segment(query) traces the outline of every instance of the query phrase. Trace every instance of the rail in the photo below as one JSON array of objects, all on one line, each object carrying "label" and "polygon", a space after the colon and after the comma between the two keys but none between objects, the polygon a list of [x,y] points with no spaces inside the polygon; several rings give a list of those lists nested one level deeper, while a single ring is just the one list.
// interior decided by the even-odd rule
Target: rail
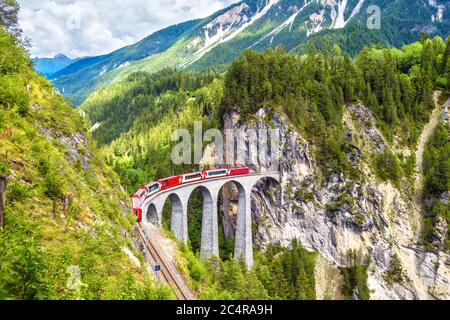
[{"label": "rail", "polygon": [[173,289],[175,294],[179,300],[195,300],[195,296],[187,288],[187,283],[180,284],[181,279],[174,274],[174,270],[175,266],[172,267],[166,260],[164,256],[160,253],[158,248],[154,245],[145,232],[140,223],[138,225],[138,234],[140,238],[152,257],[156,261],[161,264],[161,273],[165,280]]}]

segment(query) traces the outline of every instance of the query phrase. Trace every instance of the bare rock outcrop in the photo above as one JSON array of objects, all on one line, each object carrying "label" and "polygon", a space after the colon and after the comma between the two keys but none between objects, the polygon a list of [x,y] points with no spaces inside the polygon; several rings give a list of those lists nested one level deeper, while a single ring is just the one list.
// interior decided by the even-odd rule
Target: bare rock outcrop
[{"label": "bare rock outcrop", "polygon": [[[359,163],[364,169],[364,177],[359,181],[354,181],[343,174],[337,174],[324,178],[313,157],[314,148],[297,132],[290,125],[288,119],[276,113],[270,113],[270,122],[266,113],[262,108],[251,123],[239,121],[239,113],[236,109],[224,115],[224,129],[271,128],[279,129],[281,145],[280,163],[281,181],[280,185],[273,181],[260,181],[261,186],[254,187],[252,199],[252,214],[255,227],[254,242],[263,250],[269,243],[279,243],[288,247],[295,238],[300,240],[303,246],[310,250],[318,251],[325,260],[336,266],[346,266],[348,250],[357,250],[370,260],[368,283],[372,299],[417,299],[450,298],[448,254],[427,252],[418,242],[419,236],[421,215],[414,202],[396,187],[389,183],[380,183],[370,172],[369,164]],[[372,114],[365,106],[349,106],[347,110],[351,116],[343,121],[349,135],[364,137],[355,147],[362,152],[368,148],[382,151],[388,146],[379,131],[375,127]],[[394,256],[398,256],[404,273],[404,280],[399,283],[391,283],[386,276]],[[237,142],[236,148],[258,148],[257,139],[242,139]],[[265,171],[265,166],[257,162],[250,161],[243,163],[235,163],[235,165],[250,165],[254,170]],[[222,203],[222,212],[230,212],[230,203]]]}]

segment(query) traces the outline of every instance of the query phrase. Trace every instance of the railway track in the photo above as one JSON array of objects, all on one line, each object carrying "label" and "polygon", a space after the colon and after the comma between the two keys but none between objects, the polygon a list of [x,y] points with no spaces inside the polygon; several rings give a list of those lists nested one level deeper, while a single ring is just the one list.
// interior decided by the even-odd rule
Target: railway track
[{"label": "railway track", "polygon": [[175,266],[171,266],[169,262],[167,262],[164,256],[160,253],[158,248],[153,244],[143,229],[140,223],[138,225],[138,234],[141,240],[149,252],[153,259],[161,265],[161,273],[165,280],[173,289],[177,298],[180,300],[193,300],[196,298],[194,296],[187,287],[187,285],[182,278],[180,274],[176,275],[174,271]]}]

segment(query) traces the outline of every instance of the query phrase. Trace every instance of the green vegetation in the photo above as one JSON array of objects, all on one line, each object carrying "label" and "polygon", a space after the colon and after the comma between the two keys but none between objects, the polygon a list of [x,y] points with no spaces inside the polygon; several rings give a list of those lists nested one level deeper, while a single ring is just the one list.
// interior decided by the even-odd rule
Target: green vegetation
[{"label": "green vegetation", "polygon": [[[441,122],[429,142],[424,154],[424,175],[425,177],[424,198],[429,199],[431,203],[425,208],[429,214],[425,218],[425,224],[423,234],[425,243],[429,245],[438,240],[446,250],[450,250],[450,203],[447,196],[447,200],[444,200],[444,194],[449,192],[450,188],[450,132],[448,124]],[[438,219],[443,219],[447,224],[447,232],[445,240],[440,238],[435,229]]]},{"label": "green vegetation", "polygon": [[[117,175],[103,163],[94,145],[87,139],[84,121],[62,97],[54,93],[52,85],[33,71],[30,60],[19,42],[0,26],[0,171],[12,175],[8,182],[4,229],[0,230],[0,299],[173,299],[171,289],[156,284],[122,252],[122,247],[129,247],[143,262],[143,257],[135,251],[132,240],[122,235],[123,229],[130,233],[133,218],[127,207],[122,207],[121,203],[128,203],[128,196],[120,189]],[[71,266],[78,266],[81,278],[72,278]],[[75,140],[82,144],[76,153],[73,145]],[[80,286],[69,286],[69,282],[76,284]]]},{"label": "green vegetation", "polygon": [[428,194],[433,194],[438,195],[450,190],[450,131],[448,125],[441,123],[436,130],[429,142],[424,155],[425,188],[425,192]]},{"label": "green vegetation", "polygon": [[185,268],[191,280],[193,288],[201,299],[251,300],[260,299],[268,300],[272,299],[295,300],[312,300],[316,299],[314,270],[316,253],[309,252],[300,246],[298,241],[294,240],[291,248],[283,248],[277,245],[272,245],[263,253],[255,250],[255,260],[254,267],[248,271],[243,262],[233,259],[223,261],[217,258],[201,260],[186,246],[181,247],[182,253],[186,260]]},{"label": "green vegetation", "polygon": [[388,270],[386,272],[385,277],[388,283],[388,284],[392,285],[394,283],[402,283],[405,279],[405,277],[401,261],[397,254],[396,255],[395,253],[391,259]]},{"label": "green vegetation", "polygon": [[368,274],[367,273],[367,264],[364,260],[360,253],[350,250],[348,254],[347,261],[348,267],[341,268],[341,272],[344,278],[343,290],[343,294],[346,299],[350,300],[356,298],[356,297],[360,300],[370,300],[370,292],[367,285]]},{"label": "green vegetation", "polygon": [[[324,52],[310,50],[303,56],[288,54],[282,49],[269,49],[262,53],[246,51],[240,59],[232,63],[226,77],[224,96],[221,104],[223,112],[235,107],[239,107],[243,116],[242,121],[251,118],[256,111],[263,107],[269,107],[287,114],[297,129],[317,147],[316,157],[323,168],[329,173],[346,171],[353,177],[359,177],[358,169],[349,164],[345,151],[349,149],[344,133],[342,121],[344,104],[363,104],[368,106],[374,115],[378,126],[390,142],[395,136],[403,145],[411,147],[417,142],[419,133],[427,121],[434,106],[432,97],[437,77],[446,74],[441,67],[450,43],[446,43],[440,38],[429,39],[425,37],[419,42],[405,46],[401,50],[376,47],[364,48],[354,60],[342,54],[339,47],[335,46]],[[374,154],[373,166],[381,179],[396,182],[403,176],[402,165],[397,156],[389,150],[382,154]]]},{"label": "green vegetation", "polygon": [[399,181],[402,176],[402,168],[399,161],[398,157],[390,151],[385,151],[374,156],[373,162],[373,168],[375,169],[375,173],[381,180],[388,181],[388,180],[393,181],[397,186]]},{"label": "green vegetation", "polygon": [[191,248],[194,253],[200,253],[201,237],[202,224],[203,202],[203,197],[201,189],[195,189],[189,200],[188,207],[188,232]]},{"label": "green vegetation", "polygon": [[[134,124],[134,129],[145,129],[153,126],[169,113],[179,113],[190,98],[195,96],[196,90],[211,83],[219,75],[213,70],[198,74],[194,74],[166,69],[153,74],[141,72],[133,74],[124,81],[102,89],[91,96],[83,105],[81,109],[86,111],[90,121],[93,125],[97,123],[101,126],[93,132],[93,136],[100,145],[109,144],[123,133],[127,133]],[[143,117],[136,121],[141,116]]]},{"label": "green vegetation", "polygon": [[[391,181],[397,186],[411,178],[415,168],[415,155],[406,158],[395,152],[391,146],[395,140],[399,148],[414,148],[422,129],[435,105],[432,98],[434,90],[441,87],[440,77],[446,77],[442,64],[449,46],[439,37],[431,39],[424,36],[420,41],[399,49],[373,47],[365,48],[354,59],[342,53],[337,46],[323,52],[312,50],[303,55],[288,54],[282,49],[270,49],[262,53],[246,51],[240,59],[232,63],[224,78],[214,70],[192,74],[168,69],[156,74],[137,73],[92,95],[81,108],[92,124],[101,124],[93,134],[102,146],[102,152],[110,165],[115,169],[130,195],[139,185],[178,172],[185,172],[198,169],[187,165],[174,166],[169,157],[173,143],[169,137],[176,128],[186,128],[192,133],[194,121],[202,121],[204,129],[219,127],[222,114],[237,106],[241,112],[241,121],[251,120],[258,109],[263,108],[286,114],[292,124],[315,148],[315,159],[319,164],[325,177],[335,173],[344,173],[352,179],[362,179],[359,166],[349,163],[347,152],[352,149],[343,125],[343,116],[346,104],[366,104],[374,116],[376,125],[388,142],[385,152],[363,150],[363,157],[369,158],[375,174],[382,180]],[[201,235],[201,194],[191,198],[188,211],[190,244],[181,251],[187,262],[187,271],[199,296],[209,298],[269,298],[312,299],[313,285],[309,277],[312,269],[295,267],[309,265],[301,258],[289,267],[280,262],[279,255],[286,259],[286,249],[271,249],[255,258],[255,267],[249,272],[231,257],[234,247],[234,238],[226,239],[220,229],[220,259],[202,261],[198,258]],[[353,256],[342,272],[345,280],[344,295],[350,299],[355,291],[362,300],[370,297],[367,285],[367,264]],[[354,200],[346,191],[326,208],[332,213],[346,206],[354,209]],[[164,210],[163,224],[168,230],[170,219],[170,204]],[[300,191],[293,196],[310,202],[314,195]],[[362,212],[356,212],[354,222],[361,227],[366,221]],[[255,286],[245,292],[238,290],[238,286],[249,287],[247,279],[251,279]],[[121,120],[124,113],[131,115],[125,121]],[[289,275],[288,268],[295,268],[294,275]],[[441,204],[435,209],[446,213]],[[284,278],[274,276],[284,272]],[[271,281],[281,281],[275,287]],[[267,276],[272,280],[262,279],[261,275]],[[299,282],[303,286],[296,286],[297,277]]]},{"label": "green vegetation", "polygon": [[[219,127],[218,107],[223,93],[223,82],[215,77],[221,77],[213,70],[198,74],[190,74],[183,72],[166,70],[163,72],[151,75],[142,73],[132,75],[125,81],[114,86],[106,88],[88,100],[82,107],[91,124],[100,123],[100,127],[93,132],[93,136],[102,144],[107,144],[102,149],[108,164],[112,166],[119,175],[123,185],[131,195],[140,186],[156,179],[170,176],[175,172],[188,172],[198,168],[187,165],[174,165],[171,159],[171,151],[176,142],[171,141],[172,133],[177,129],[187,129],[193,134],[194,121],[201,121],[204,130]],[[128,118],[122,117],[125,112]]]},{"label": "green vegetation", "polygon": [[[204,129],[220,126],[222,114],[237,106],[241,112],[241,121],[251,120],[260,107],[285,114],[293,126],[312,146],[323,177],[342,172],[354,180],[363,179],[359,166],[348,160],[353,141],[349,141],[342,123],[346,104],[366,105],[375,117],[375,123],[388,142],[387,151],[366,153],[377,177],[397,185],[414,172],[414,156],[404,159],[389,146],[395,142],[401,147],[413,148],[434,106],[432,96],[435,89],[450,90],[450,39],[430,38],[424,34],[419,41],[400,49],[363,46],[375,42],[399,46],[415,37],[403,27],[397,34],[393,15],[386,15],[384,31],[362,32],[359,17],[344,31],[325,32],[310,38],[308,44],[289,54],[279,44],[290,50],[307,39],[304,32],[279,32],[270,45],[278,48],[261,52],[247,51],[229,67],[225,77],[219,71],[222,67],[194,73],[166,68],[179,65],[188,54],[185,47],[202,25],[197,21],[191,21],[156,33],[138,44],[106,56],[83,59],[60,73],[56,82],[67,90],[77,103],[102,83],[114,83],[91,94],[77,113],[53,88],[50,83],[34,73],[17,24],[18,5],[15,0],[3,1],[12,9],[0,8],[0,115],[0,172],[13,175],[8,184],[5,229],[0,231],[0,299],[160,299],[173,298],[172,290],[156,284],[126,257],[121,248],[128,247],[142,260],[131,240],[122,234],[130,233],[134,219],[125,205],[128,195],[149,181],[198,168],[188,165],[175,165],[171,162],[172,132],[179,127],[193,132],[193,121],[201,121]],[[248,271],[243,263],[232,258],[234,238],[226,238],[220,229],[220,258],[199,260],[201,232],[201,195],[198,191],[191,199],[188,210],[190,243],[180,248],[187,264],[183,266],[200,298],[216,299],[315,299],[315,253],[309,253],[294,240],[290,249],[271,244],[264,253],[255,251],[255,265]],[[445,219],[450,226],[449,203],[441,196],[449,190],[449,128],[442,123],[429,144],[425,157],[425,197],[431,199],[423,237],[428,244],[436,243],[438,219]],[[262,19],[228,43],[211,51],[189,68],[201,70],[220,61],[227,63],[277,25],[278,16],[268,12],[269,23]],[[341,268],[344,280],[343,294],[347,298],[369,299],[367,264],[357,253],[350,251],[346,268]],[[390,283],[404,281],[400,259],[394,255],[386,277]],[[354,200],[346,191],[325,209],[333,213],[344,207],[355,208]],[[67,285],[72,275],[74,265],[81,270],[80,286],[72,291]],[[314,193],[299,191],[291,195],[306,201],[314,200]],[[353,220],[361,227],[365,222],[364,215],[358,211]],[[163,224],[166,229],[171,205],[166,204]],[[391,12],[408,11],[405,0]],[[91,142],[86,122],[90,124],[93,137],[101,149]],[[338,45],[327,47],[326,43],[337,43],[346,48],[344,54]],[[408,27],[426,17],[408,20]],[[262,49],[268,46],[261,41],[254,49]],[[391,2],[380,0],[379,4],[387,8]],[[257,10],[257,1],[251,1],[252,9]],[[194,27],[199,28],[180,37],[186,31]],[[396,34],[403,35],[393,43]],[[122,66],[112,71],[111,65]],[[449,247],[448,231],[445,246]],[[312,14],[307,7],[304,14]],[[305,26],[295,25],[303,31]]]}]

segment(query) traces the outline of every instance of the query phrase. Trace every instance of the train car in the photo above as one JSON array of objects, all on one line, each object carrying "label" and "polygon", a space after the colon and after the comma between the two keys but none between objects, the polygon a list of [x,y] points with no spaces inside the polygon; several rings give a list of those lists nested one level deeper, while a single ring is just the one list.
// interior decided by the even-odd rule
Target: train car
[{"label": "train car", "polygon": [[137,208],[133,209],[133,211],[136,217],[137,221],[137,222],[141,222],[142,220],[142,209],[140,208]]},{"label": "train car", "polygon": [[139,207],[144,200],[147,193],[147,189],[145,187],[141,187],[133,196],[133,207],[135,208]]},{"label": "train car", "polygon": [[147,193],[147,189],[145,187],[141,187],[133,196],[132,199],[133,207],[133,211],[136,217],[137,217],[137,221],[140,222],[142,219],[142,210],[140,207]]},{"label": "train car", "polygon": [[182,176],[180,175],[176,175],[178,176],[175,176],[159,180],[158,182],[160,183],[160,189],[163,190],[169,189],[179,185],[182,184]]},{"label": "train car", "polygon": [[199,181],[204,179],[204,175],[203,172],[192,172],[194,173],[190,173],[182,175],[182,179],[181,183],[183,184],[192,182]]},{"label": "train car", "polygon": [[161,186],[159,182],[153,182],[145,186],[147,193],[146,197],[148,197],[154,194],[159,191]]},{"label": "train car", "polygon": [[249,174],[250,172],[249,168],[245,167],[241,168],[238,168],[230,169],[229,175],[231,176],[238,175],[242,175]]},{"label": "train car", "polygon": [[132,198],[133,210],[134,214],[138,220],[140,223],[139,216],[143,216],[142,215],[141,211],[140,206],[141,201],[140,200],[139,195],[135,194]]},{"label": "train car", "polygon": [[205,178],[203,179],[209,179],[221,177],[225,177],[225,176],[229,175],[229,169],[216,169],[212,170],[204,171],[204,174]]}]

